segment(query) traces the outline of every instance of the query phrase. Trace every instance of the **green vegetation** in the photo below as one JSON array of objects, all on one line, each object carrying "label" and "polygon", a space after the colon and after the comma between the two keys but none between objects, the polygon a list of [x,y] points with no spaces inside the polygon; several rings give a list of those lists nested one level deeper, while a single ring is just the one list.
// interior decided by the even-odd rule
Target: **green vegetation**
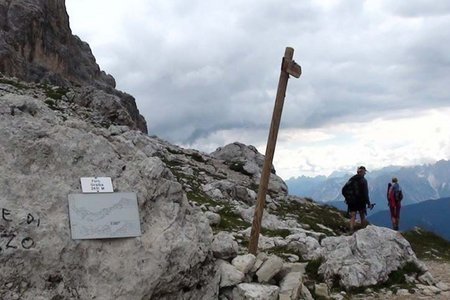
[{"label": "green vegetation", "polygon": [[405,277],[406,275],[413,276],[421,273],[421,272],[417,265],[411,262],[408,262],[401,268],[397,270],[390,273],[387,281],[376,285],[367,286],[352,288],[348,290],[349,295],[364,294],[367,288],[369,288],[375,291],[378,291],[382,289],[391,289],[394,294],[400,289],[407,289],[410,293],[414,293],[414,289],[415,285],[411,283],[407,283]]},{"label": "green vegetation", "polygon": [[353,294],[359,293],[363,293],[367,288],[371,288],[376,291],[387,288],[393,290],[394,294],[400,289],[406,289],[413,294],[415,285],[412,283],[407,283],[405,276],[407,275],[411,276],[422,273],[418,267],[412,262],[409,262],[401,268],[397,270],[390,273],[386,282],[371,286],[367,287],[361,287],[352,289],[349,291]]},{"label": "green vegetation", "polygon": [[[167,148],[167,151],[174,155],[170,160],[161,155],[161,157],[178,181],[192,190],[186,193],[189,200],[199,205],[220,208],[217,212],[221,217],[219,224],[212,226],[214,233],[221,231],[235,232],[251,227],[250,223],[242,219],[232,203],[212,198],[201,189],[201,177],[199,173],[209,171],[198,166],[191,166],[193,170],[188,174],[181,169],[186,157],[201,163],[207,162],[200,153],[187,154],[179,150]],[[314,232],[321,232],[328,236],[339,235],[347,232],[348,224],[345,213],[329,205],[318,205],[311,199],[302,202],[292,201],[281,201],[276,208],[268,208],[269,211],[282,219],[296,219],[298,223],[308,225]],[[450,261],[450,242],[446,241],[432,233],[420,230],[413,230],[402,234],[408,240],[419,259],[439,259]],[[407,289],[413,292],[414,284],[407,282],[405,275],[414,276],[421,273],[420,269],[413,263],[408,263],[401,268],[390,273],[387,281],[376,285],[352,288],[347,291],[346,299],[350,299],[353,295],[366,293],[367,288],[377,291],[384,289],[391,289],[394,294],[400,289]],[[318,299],[314,293],[314,283],[323,282],[325,278],[318,273],[319,267],[325,262],[323,257],[316,259],[310,260],[306,266],[306,273],[305,284],[309,283],[312,287],[311,292]],[[306,261],[298,250],[285,246],[277,246],[264,251],[270,254],[274,254],[287,260],[294,255],[298,256],[301,261]],[[261,228],[261,234],[267,237],[286,237],[291,234],[290,229],[275,229]],[[227,165],[230,169],[247,175],[245,171],[243,162],[234,162]],[[332,280],[332,291],[337,292],[342,290],[340,284],[341,278],[337,274]],[[249,243],[248,237],[240,235],[235,238],[242,248],[247,248]],[[250,183],[252,188],[257,192],[258,186],[254,183]],[[226,178],[226,172],[221,174]]]},{"label": "green vegetation", "polygon": [[236,213],[235,212],[232,206],[226,203],[224,208],[222,208],[219,212],[221,219],[220,223],[213,229],[215,229],[219,231],[237,231],[245,229],[251,226],[251,224],[245,221],[241,218],[241,216]]},{"label": "green vegetation", "polygon": [[394,285],[402,285],[403,287],[407,287],[411,288],[412,286],[411,284],[407,284],[405,279],[405,275],[422,274],[421,270],[417,267],[417,265],[409,261],[406,265],[399,269],[390,273],[388,279],[383,285],[388,287]]},{"label": "green vegetation", "polygon": [[[239,214],[235,212],[234,206],[227,201],[222,202],[222,201],[213,199],[200,189],[201,185],[198,174],[199,170],[195,169],[193,175],[188,175],[180,171],[179,167],[184,163],[175,159],[168,161],[162,154],[160,157],[166,165],[172,172],[180,183],[185,182],[193,189],[187,193],[187,198],[191,201],[199,205],[203,205],[211,207],[215,207],[219,206],[222,208],[218,212],[221,217],[220,223],[214,226],[213,229],[215,232],[222,231],[237,231],[248,228],[251,224],[243,220]],[[193,160],[204,163],[205,161],[201,154],[196,153],[190,154],[185,154],[181,151],[174,149],[167,148],[167,151],[175,155],[185,155],[191,157]],[[226,173],[221,176],[216,176],[220,179],[226,178]],[[242,240],[243,244],[249,241]]]},{"label": "green vegetation", "polygon": [[0,83],[7,84],[11,85],[17,88],[18,89],[24,90],[29,88],[27,86],[20,83],[16,81],[4,78],[0,78]]},{"label": "green vegetation", "polygon": [[424,260],[432,260],[445,261],[450,262],[450,242],[442,238],[431,232],[416,228],[416,229],[402,233],[405,239],[408,240],[417,257]]},{"label": "green vegetation", "polygon": [[210,197],[204,193],[198,190],[194,190],[196,191],[191,191],[186,193],[189,200],[198,204],[198,205],[215,206],[219,204],[218,202],[214,200]]},{"label": "green vegetation", "polygon": [[[246,237],[236,237],[236,240],[240,246],[244,249],[248,249],[249,243],[249,239]],[[239,253],[242,254],[246,254],[249,252],[244,251],[243,253]]]},{"label": "green vegetation", "polygon": [[313,280],[317,282],[321,282],[324,280],[323,276],[318,273],[318,270],[321,265],[324,261],[324,258],[322,257],[317,258],[319,259],[314,259],[308,262],[305,269],[306,274],[310,280]]},{"label": "green vegetation", "polygon": [[291,231],[287,229],[268,229],[263,227],[262,229],[261,227],[261,234],[268,237],[280,237],[284,238],[291,234]]},{"label": "green vegetation", "polygon": [[44,89],[45,93],[47,97],[56,100],[61,100],[64,95],[66,95],[69,90],[67,88],[59,87],[53,87],[46,84],[42,84],[37,87]]},{"label": "green vegetation", "polygon": [[48,99],[43,102],[48,105],[49,108],[53,110],[57,110],[56,103],[55,101],[51,99]]},{"label": "green vegetation", "polygon": [[[199,205],[211,206],[212,207],[220,206],[223,208],[218,213],[221,215],[221,220],[219,224],[213,227],[214,232],[223,231],[236,231],[248,228],[250,224],[242,219],[241,216],[236,213],[233,206],[228,202],[221,202],[210,197],[200,189],[200,184],[198,181],[198,174],[190,175],[181,172],[178,168],[182,163],[176,160],[168,161],[162,157],[163,161],[176,177],[179,182],[187,182],[192,189],[192,191],[187,192],[187,198],[191,201],[196,203]],[[173,151],[168,150],[172,153],[177,154],[183,154]],[[200,160],[201,155],[196,158]],[[194,170],[194,173],[199,171]]]},{"label": "green vegetation", "polygon": [[[308,224],[313,231],[325,233],[327,235],[333,234],[339,235],[344,233],[347,231],[348,225],[343,212],[335,208],[328,205],[317,205],[311,202],[302,203],[294,202],[287,203],[284,203],[276,209],[278,215],[283,218],[290,216],[296,218],[299,223]],[[318,225],[318,223],[332,230],[332,232]]]},{"label": "green vegetation", "polygon": [[266,251],[267,253],[276,255],[282,258],[287,259],[289,258],[289,254],[292,254],[298,256],[300,261],[305,261],[301,253],[297,251],[286,246],[276,246]]},{"label": "green vegetation", "polygon": [[189,200],[196,203],[200,205],[213,206],[220,206],[223,208],[217,213],[221,216],[220,223],[212,227],[215,232],[224,231],[233,232],[245,229],[251,226],[251,224],[243,220],[240,215],[236,213],[233,206],[227,202],[221,202],[213,199],[200,190],[196,189],[195,191],[188,192],[187,196]]}]

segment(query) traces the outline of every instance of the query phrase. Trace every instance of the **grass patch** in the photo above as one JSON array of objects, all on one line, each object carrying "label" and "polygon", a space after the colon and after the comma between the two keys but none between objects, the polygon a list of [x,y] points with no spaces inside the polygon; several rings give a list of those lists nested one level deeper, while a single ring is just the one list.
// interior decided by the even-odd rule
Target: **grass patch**
[{"label": "grass patch", "polygon": [[46,84],[41,84],[43,85],[39,85],[38,87],[43,89],[44,90],[47,97],[56,100],[61,100],[63,96],[65,96],[69,90],[67,88],[59,87],[53,87]]},{"label": "grass patch", "polygon": [[186,193],[189,200],[194,202],[200,205],[215,206],[219,204],[218,202],[214,200],[210,197],[204,193],[200,191],[196,190],[197,191],[191,191]]},{"label": "grass patch", "polygon": [[225,204],[225,207],[221,209],[218,213],[220,214],[221,218],[221,220],[219,224],[214,227],[215,230],[222,231],[237,231],[245,229],[251,226],[251,224],[243,220],[239,214],[235,213],[233,209],[229,204]]},{"label": "grass patch", "polygon": [[309,279],[318,282],[323,282],[324,279],[322,275],[318,273],[319,268],[324,261],[324,259],[323,257],[319,257],[319,258],[309,261],[307,265],[306,264],[305,272]]},{"label": "grass patch", "polygon": [[349,295],[364,294],[367,288],[369,288],[375,291],[378,291],[382,289],[391,289],[394,294],[400,289],[406,289],[410,291],[410,293],[413,292],[415,285],[411,283],[407,283],[406,280],[405,275],[412,275],[421,274],[420,270],[413,262],[408,262],[401,268],[390,273],[387,281],[376,285],[358,287],[354,287],[347,290]]},{"label": "grass patch", "polygon": [[56,101],[52,99],[48,99],[44,101],[45,105],[46,103],[48,107],[53,110],[57,110],[58,109],[56,105]]},{"label": "grass patch", "polygon": [[419,259],[426,260],[434,260],[450,262],[450,242],[431,232],[417,228],[412,230],[408,231],[402,233],[403,237],[409,242],[416,255]]},{"label": "grass patch", "polygon": [[336,235],[340,235],[346,232],[348,227],[348,222],[345,218],[344,212],[341,211],[329,205],[317,205],[313,203],[300,203],[293,201],[286,203],[284,203],[276,209],[276,213],[283,218],[290,216],[296,218],[299,223],[306,224],[314,231],[323,233],[330,236],[330,231],[318,225],[318,223],[332,230]]},{"label": "grass patch", "polygon": [[[183,163],[181,161],[175,160],[163,160],[166,165],[170,168],[173,173],[177,172],[176,168],[175,170],[174,167],[180,166],[183,166]],[[176,174],[175,175],[178,177]]]},{"label": "grass patch", "polygon": [[29,88],[27,86],[13,80],[8,79],[4,78],[0,78],[0,83],[7,84],[14,86],[15,88],[23,90],[24,90]]},{"label": "grass patch", "polygon": [[411,288],[414,286],[410,284],[407,284],[405,279],[405,275],[419,274],[422,273],[418,267],[413,263],[409,261],[406,265],[401,268],[397,270],[390,273],[389,276],[388,280],[384,283],[381,285],[384,287],[388,287],[394,285],[399,285],[403,288]]},{"label": "grass patch", "polygon": [[241,216],[235,212],[233,207],[227,202],[222,203],[213,199],[203,192],[198,189],[194,191],[187,192],[187,196],[189,200],[198,204],[213,207],[220,206],[224,207],[217,212],[220,216],[220,223],[212,227],[214,232],[224,231],[233,232],[245,229],[251,226],[251,224],[243,220]]},{"label": "grass patch", "polygon": [[270,253],[268,254],[273,254],[284,259],[288,259],[289,258],[289,254],[291,254],[295,255],[299,257],[299,261],[305,261],[301,253],[297,251],[286,246],[278,246],[266,250],[265,252]]},{"label": "grass patch", "polygon": [[248,249],[250,242],[248,237],[240,236],[235,236],[237,242],[240,246],[241,248],[246,249],[239,254],[243,254],[242,255],[248,254]]},{"label": "grass patch", "polygon": [[[217,201],[206,194],[201,188],[200,180],[198,175],[199,171],[194,169],[194,175],[189,175],[182,172],[179,167],[183,165],[182,161],[175,159],[168,161],[163,155],[159,156],[162,160],[171,171],[180,183],[188,184],[192,190],[187,192],[186,193],[188,200],[199,205],[204,205],[207,207],[215,207],[219,206],[223,208],[217,212],[220,216],[220,223],[216,225],[212,226],[214,232],[225,231],[231,232],[232,231],[237,231],[248,228],[250,224],[242,219],[240,215],[236,213],[232,205],[226,202]],[[183,152],[176,149],[166,148],[169,152],[175,155],[185,155],[198,162],[205,163],[206,161],[201,154],[197,153],[189,154],[184,154]],[[222,177],[221,175],[215,176],[221,179],[226,178],[226,173]]]},{"label": "grass patch", "polygon": [[268,229],[263,227],[262,229],[261,227],[261,234],[268,237],[280,237],[285,238],[291,234],[290,230],[286,229]]}]

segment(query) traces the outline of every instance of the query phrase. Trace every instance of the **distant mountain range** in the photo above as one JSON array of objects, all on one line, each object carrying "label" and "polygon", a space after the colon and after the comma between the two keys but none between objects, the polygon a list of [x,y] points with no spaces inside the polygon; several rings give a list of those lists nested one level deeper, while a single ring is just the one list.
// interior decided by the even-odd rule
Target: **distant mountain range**
[{"label": "distant mountain range", "polygon": [[[450,241],[450,222],[449,218],[450,214],[450,197],[448,198],[440,198],[442,199],[424,201],[420,203],[405,206],[401,208],[400,225],[400,230],[403,231],[409,230],[416,226],[433,232]],[[391,228],[390,213],[387,211],[380,211],[369,216],[368,219],[371,223],[380,226]]]},{"label": "distant mountain range", "polygon": [[[450,161],[446,160],[440,160],[435,163],[409,167],[390,166],[379,170],[370,170],[366,175],[369,185],[369,194],[372,203],[376,203],[375,208],[368,214],[387,209],[386,192],[387,185],[393,176],[397,177],[404,193],[403,205],[419,203],[426,200],[450,197]],[[307,177],[303,176],[286,180],[290,194],[311,198],[318,202],[329,204],[341,209],[346,209],[343,198],[341,194],[341,188],[352,174],[334,173],[328,176]]]}]

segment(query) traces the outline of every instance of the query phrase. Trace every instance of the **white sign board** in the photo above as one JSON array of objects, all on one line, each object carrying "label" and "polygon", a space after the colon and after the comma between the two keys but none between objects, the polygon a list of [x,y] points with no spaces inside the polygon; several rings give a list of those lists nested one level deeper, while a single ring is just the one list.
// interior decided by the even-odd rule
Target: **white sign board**
[{"label": "white sign board", "polygon": [[113,188],[111,178],[109,177],[82,177],[81,179],[80,177],[82,192],[85,193],[89,193],[108,192],[113,192]]},{"label": "white sign board", "polygon": [[68,194],[69,212],[72,239],[95,239],[110,238],[135,237],[141,235],[139,215],[137,203],[137,197],[135,193],[99,193],[95,194]]}]

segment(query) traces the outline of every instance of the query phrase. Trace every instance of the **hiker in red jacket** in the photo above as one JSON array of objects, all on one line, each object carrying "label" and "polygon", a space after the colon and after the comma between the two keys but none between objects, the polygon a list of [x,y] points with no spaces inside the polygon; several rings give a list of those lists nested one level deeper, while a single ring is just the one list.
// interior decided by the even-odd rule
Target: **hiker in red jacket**
[{"label": "hiker in red jacket", "polygon": [[398,180],[396,177],[392,177],[392,183],[389,183],[388,186],[387,193],[388,205],[390,209],[392,228],[395,230],[399,230],[399,224],[401,204],[401,200],[403,199],[403,195],[402,190],[399,184],[398,185]]}]

